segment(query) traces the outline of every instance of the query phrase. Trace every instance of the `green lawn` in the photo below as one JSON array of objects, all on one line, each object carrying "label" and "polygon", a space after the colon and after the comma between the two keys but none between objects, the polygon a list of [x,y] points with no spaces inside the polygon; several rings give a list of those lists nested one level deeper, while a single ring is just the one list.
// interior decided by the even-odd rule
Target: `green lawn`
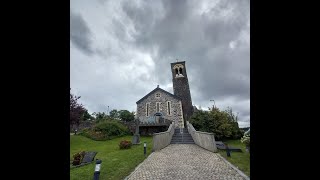
[{"label": "green lawn", "polygon": [[218,153],[224,157],[226,159],[232,164],[237,167],[248,176],[250,177],[250,153],[246,151],[245,145],[239,140],[226,140],[228,141],[223,141],[223,142],[228,144],[229,146],[241,148],[243,152],[231,152],[231,157],[227,157],[226,152],[225,150],[218,150]]},{"label": "green lawn", "polygon": [[[118,145],[121,140],[132,140],[132,136],[126,136],[105,141],[94,141],[85,137],[77,135],[70,135],[70,160],[73,160],[72,156],[76,153],[82,151],[94,151],[98,152],[95,158],[102,159],[100,179],[108,179],[112,180],[123,179],[131,173],[135,168],[139,164],[145,159],[143,149],[143,142],[147,142],[147,155],[151,154],[152,146],[152,137],[140,137],[141,145],[133,145],[130,149],[120,150]],[[70,180],[89,180],[93,179],[95,163],[76,168],[70,168]]]}]

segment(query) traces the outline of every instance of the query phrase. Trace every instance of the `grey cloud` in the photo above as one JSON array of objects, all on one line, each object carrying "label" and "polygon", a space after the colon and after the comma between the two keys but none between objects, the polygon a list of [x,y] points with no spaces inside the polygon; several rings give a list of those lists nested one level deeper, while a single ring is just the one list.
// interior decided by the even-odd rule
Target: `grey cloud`
[{"label": "grey cloud", "polygon": [[80,14],[74,14],[71,10],[70,15],[70,39],[73,44],[82,51],[87,54],[91,55],[93,52],[90,46],[91,44],[91,32],[89,28],[84,20]]},{"label": "grey cloud", "polygon": [[[139,29],[143,29],[149,33],[138,34],[136,38],[136,43],[144,48],[159,47],[158,56],[153,57],[157,67],[156,73],[160,82],[168,83],[171,79],[169,66],[175,59],[180,57],[187,62],[189,76],[194,77],[190,84],[198,88],[193,89],[201,90],[202,98],[207,98],[212,95],[221,97],[238,96],[245,98],[249,98],[249,48],[236,50],[232,51],[229,47],[229,43],[239,37],[242,29],[246,28],[246,24],[249,19],[249,5],[242,1],[219,1],[215,7],[211,9],[208,13],[197,16],[193,14],[193,4],[188,1],[162,1],[165,10],[163,18],[154,25],[153,13],[148,11],[150,8],[141,7],[134,9],[133,6],[124,5],[124,10],[134,22],[138,22]],[[218,14],[219,12],[228,8],[233,10],[231,19],[216,19],[210,20],[209,15],[211,13]],[[193,74],[190,70],[195,67],[197,74]]]},{"label": "grey cloud", "polygon": [[[100,21],[95,24],[107,28],[108,36],[104,39],[98,38],[100,42],[106,41],[109,46],[99,47],[96,52],[101,56],[99,60],[111,62],[103,66],[99,65],[106,73],[113,69],[132,64],[132,68],[126,68],[125,75],[108,73],[110,80],[104,85],[97,85],[93,83],[101,83],[93,76],[90,82],[94,88],[103,86],[111,97],[107,97],[106,92],[92,88],[88,92],[79,90],[80,94],[92,108],[96,111],[103,107],[104,102],[123,109],[135,109],[135,102],[158,85],[162,87],[171,88],[167,85],[172,84],[170,64],[178,59],[186,62],[187,70],[193,103],[207,108],[211,105],[209,100],[213,98],[217,101],[217,105],[222,107],[231,106],[235,112],[239,112],[239,122],[244,123],[250,118],[250,72],[250,43],[249,39],[250,27],[250,2],[246,0],[193,1],[189,0],[184,1],[180,0],[144,1],[123,1],[100,1],[99,6],[104,6],[98,11],[103,11],[105,24]],[[92,52],[91,33],[85,22],[80,15],[73,15],[73,21],[77,22],[81,28],[73,28],[76,33],[81,29],[81,36],[77,34],[76,39],[80,39],[78,44],[71,37],[71,41],[84,52]],[[155,64],[147,67],[144,60],[136,62],[136,60],[145,56],[134,57],[138,54],[147,54]],[[90,7],[86,4],[86,9],[94,14],[98,9],[94,6]],[[84,90],[87,82],[78,82],[77,87]],[[97,15],[91,17],[90,24],[95,22]],[[95,69],[87,72],[89,76]],[[80,7],[77,12],[84,11]],[[232,41],[233,47],[229,48]],[[201,3],[209,4],[203,6]],[[204,7],[204,11],[199,10]],[[85,12],[80,14],[84,16]],[[125,79],[126,75],[130,77]],[[226,101],[229,97],[231,100]],[[98,104],[102,104],[100,108]]]}]

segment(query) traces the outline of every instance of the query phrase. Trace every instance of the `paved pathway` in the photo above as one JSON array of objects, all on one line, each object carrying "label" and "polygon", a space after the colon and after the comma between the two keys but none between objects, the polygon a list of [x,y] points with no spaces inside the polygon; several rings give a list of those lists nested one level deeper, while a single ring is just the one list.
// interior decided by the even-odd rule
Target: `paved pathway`
[{"label": "paved pathway", "polygon": [[228,179],[233,180],[244,179],[238,172],[233,169],[226,163],[222,160],[216,154],[206,150],[194,144],[170,144],[169,146],[159,151],[152,153],[128,178],[128,180],[156,179],[175,180],[179,179],[183,180],[188,179],[221,179],[225,180]]}]

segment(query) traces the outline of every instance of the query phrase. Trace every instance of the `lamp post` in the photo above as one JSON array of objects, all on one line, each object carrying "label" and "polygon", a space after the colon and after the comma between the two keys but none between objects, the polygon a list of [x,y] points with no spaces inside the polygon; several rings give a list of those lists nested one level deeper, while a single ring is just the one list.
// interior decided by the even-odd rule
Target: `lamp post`
[{"label": "lamp post", "polygon": [[230,150],[228,146],[229,145],[225,143],[226,150],[227,156],[227,157],[231,157]]},{"label": "lamp post", "polygon": [[99,180],[100,172],[101,165],[102,161],[98,159],[97,158],[96,163],[94,175],[94,180]]},{"label": "lamp post", "polygon": [[214,102],[214,106],[213,106],[215,109],[215,101],[213,100],[209,100]]},{"label": "lamp post", "polygon": [[147,146],[146,142],[144,142],[144,156],[146,156],[146,146]]}]

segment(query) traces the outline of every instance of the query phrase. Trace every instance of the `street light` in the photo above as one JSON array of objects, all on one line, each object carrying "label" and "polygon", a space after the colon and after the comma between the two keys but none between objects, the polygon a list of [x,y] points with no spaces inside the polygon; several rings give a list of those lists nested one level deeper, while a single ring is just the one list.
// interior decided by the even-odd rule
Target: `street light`
[{"label": "street light", "polygon": [[227,143],[225,143],[226,150],[227,156],[227,157],[231,157],[230,151],[229,147]]},{"label": "street light", "polygon": [[101,165],[102,161],[98,159],[97,158],[96,163],[94,175],[94,180],[99,180],[100,172]]},{"label": "street light", "polygon": [[144,156],[146,156],[146,148],[147,144],[148,143],[144,142]]},{"label": "street light", "polygon": [[215,101],[213,100],[209,100],[214,102],[214,109],[215,107]]},{"label": "street light", "polygon": [[238,118],[239,112],[237,112],[236,121],[238,121]]}]

